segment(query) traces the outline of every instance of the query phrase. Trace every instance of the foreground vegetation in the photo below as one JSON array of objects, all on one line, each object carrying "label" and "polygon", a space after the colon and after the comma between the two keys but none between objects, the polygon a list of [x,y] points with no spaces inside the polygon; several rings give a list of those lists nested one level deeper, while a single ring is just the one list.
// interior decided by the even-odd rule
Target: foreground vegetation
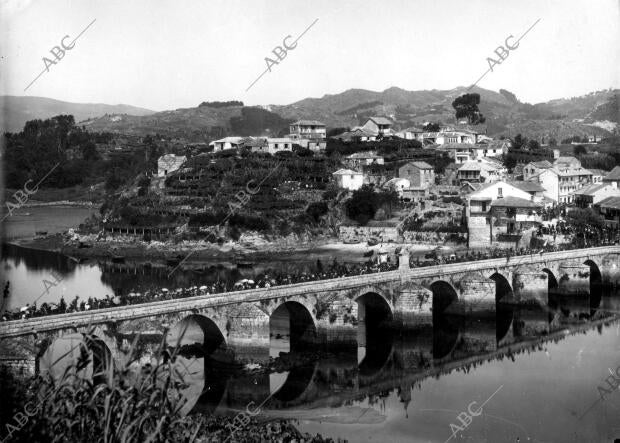
[{"label": "foreground vegetation", "polygon": [[[133,342],[126,365],[114,367],[109,356],[101,358],[102,343],[91,333],[84,335],[84,340],[70,349],[65,354],[51,362],[50,370],[24,384],[12,377],[9,371],[1,367],[3,408],[0,417],[2,421],[3,442],[138,442],[255,442],[330,442],[334,440],[300,433],[290,422],[283,420],[262,421],[259,414],[240,422],[239,417],[186,415],[184,408],[187,400],[182,393],[185,385],[175,366],[177,351],[161,347],[157,353],[158,366],[148,369],[139,366],[132,357],[137,340]],[[68,355],[77,355],[76,359],[67,364]],[[65,370],[60,373],[59,368],[64,366]]]}]

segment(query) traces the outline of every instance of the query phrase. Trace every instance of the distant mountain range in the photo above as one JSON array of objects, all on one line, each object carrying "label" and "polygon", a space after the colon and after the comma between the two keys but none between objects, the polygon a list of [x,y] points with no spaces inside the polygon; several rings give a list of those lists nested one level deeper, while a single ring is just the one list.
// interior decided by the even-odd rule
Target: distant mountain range
[{"label": "distant mountain range", "polygon": [[[123,104],[116,105],[85,103],[73,103],[42,97],[18,96],[0,96],[0,102],[2,109],[2,115],[0,116],[0,126],[4,130],[11,132],[21,131],[27,121],[35,119],[43,119],[62,114],[72,114],[75,118],[76,122],[94,117],[98,117],[108,114],[128,114],[141,116],[146,115],[153,114],[155,111]],[[5,121],[1,121],[2,117]]]},{"label": "distant mountain range", "polygon": [[[156,133],[203,141],[228,135],[281,135],[286,133],[290,122],[297,119],[311,119],[323,121],[330,128],[355,126],[363,123],[368,116],[377,115],[390,117],[398,128],[419,126],[425,122],[455,123],[454,112],[451,103],[457,97],[468,92],[475,92],[481,95],[480,109],[487,119],[485,127],[489,135],[514,135],[521,133],[531,138],[554,137],[559,141],[574,135],[610,135],[620,122],[618,107],[618,89],[598,91],[580,97],[553,100],[533,105],[521,102],[513,93],[502,89],[498,92],[476,87],[469,91],[464,86],[449,90],[411,91],[393,87],[381,92],[358,89],[350,89],[339,94],[327,95],[320,98],[309,98],[287,105],[272,105],[260,107],[248,107],[237,101],[229,104],[203,102],[200,106],[154,113],[144,109],[121,105],[124,109],[115,112],[103,107],[97,115],[97,106],[104,107],[108,105],[87,105],[69,104],[84,112],[91,112],[86,118],[75,111],[76,121],[93,130],[143,135]],[[10,112],[13,105],[21,112],[19,121],[43,117],[37,114],[34,104],[30,107],[30,116],[24,119],[23,101],[30,97],[11,97],[10,101],[5,99],[5,111]]]}]

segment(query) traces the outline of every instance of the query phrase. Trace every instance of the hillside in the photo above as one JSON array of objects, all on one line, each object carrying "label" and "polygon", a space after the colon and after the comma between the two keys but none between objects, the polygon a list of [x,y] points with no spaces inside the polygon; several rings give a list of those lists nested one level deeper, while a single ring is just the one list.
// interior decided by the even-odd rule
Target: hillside
[{"label": "hillside", "polygon": [[115,105],[88,103],[73,103],[42,97],[16,96],[0,96],[0,101],[2,108],[2,114],[5,121],[0,124],[4,130],[11,132],[20,131],[27,121],[35,119],[45,119],[62,114],[70,114],[74,116],[76,121],[79,121],[108,114],[124,114],[140,116],[151,114],[155,112],[147,109],[121,104]]},{"label": "hillside", "polygon": [[575,135],[597,134],[602,135],[609,135],[609,131],[591,125],[603,120],[614,122],[618,120],[617,90],[606,90],[594,92],[581,97],[552,100],[545,103],[532,104],[520,102],[512,92],[501,89],[497,92],[476,87],[469,91],[464,87],[458,87],[450,90],[408,91],[393,87],[382,92],[354,89],[348,90],[340,94],[326,95],[321,98],[308,98],[287,106],[273,106],[269,108],[287,118],[305,118],[323,120],[331,127],[342,127],[360,125],[369,115],[387,115],[395,121],[397,126],[403,128],[429,121],[454,122],[454,111],[450,103],[457,97],[468,92],[478,93],[481,97],[480,109],[487,119],[486,125],[489,135],[508,135],[523,131],[534,137],[549,136],[565,138]]},{"label": "hillside", "polygon": [[[524,134],[531,138],[553,137],[560,140],[576,135],[610,135],[620,122],[618,111],[618,90],[601,90],[582,96],[534,104],[523,103],[512,92],[502,89],[498,92],[475,87],[469,91],[466,87],[442,90],[407,91],[396,86],[380,92],[361,89],[351,89],[338,94],[329,94],[319,98],[307,98],[288,105],[273,105],[262,107],[249,107],[238,101],[203,103],[196,107],[154,113],[138,108],[127,107],[134,111],[111,112],[100,107],[100,114],[82,119],[79,113],[74,113],[77,122],[94,131],[106,131],[136,135],[159,134],[182,138],[192,141],[208,141],[228,135],[285,135],[290,121],[298,119],[313,119],[325,122],[329,128],[356,126],[363,123],[368,116],[377,115],[387,116],[394,120],[397,129],[419,126],[425,122],[455,123],[454,112],[451,103],[457,97],[468,92],[478,93],[481,97],[480,109],[486,118],[486,130],[491,136]],[[73,105],[78,106],[108,106],[104,105]],[[143,111],[141,115],[134,110]]]},{"label": "hillside", "polygon": [[222,137],[233,133],[237,135],[267,135],[276,136],[283,131],[287,132],[290,121],[282,118],[278,115],[258,107],[248,107],[240,105],[220,106],[210,106],[202,104],[194,108],[184,108],[156,113],[142,117],[126,115],[108,115],[84,121],[79,123],[91,131],[107,131],[126,134],[141,135],[158,133],[164,135],[175,137],[182,137],[192,141],[204,141]]}]

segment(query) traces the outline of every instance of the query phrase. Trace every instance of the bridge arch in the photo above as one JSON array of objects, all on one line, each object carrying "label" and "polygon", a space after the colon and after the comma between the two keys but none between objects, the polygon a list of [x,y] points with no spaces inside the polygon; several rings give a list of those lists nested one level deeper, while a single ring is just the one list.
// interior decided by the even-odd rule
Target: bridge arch
[{"label": "bridge arch", "polygon": [[496,302],[498,302],[505,298],[508,300],[513,300],[513,291],[512,286],[507,278],[502,274],[498,272],[494,272],[489,278],[496,282],[495,298]]},{"label": "bridge arch", "polygon": [[91,379],[95,385],[107,379],[107,372],[113,369],[114,364],[112,354],[106,343],[94,334],[76,333],[71,333],[60,336],[53,340],[39,358],[38,365],[40,375],[50,375],[58,383],[67,375],[71,374],[83,379]]},{"label": "bridge arch", "polygon": [[393,314],[392,308],[384,296],[375,292],[367,292],[354,299],[357,303],[358,322],[357,329],[358,355],[358,363],[360,368],[360,372],[366,374],[374,372],[381,369],[389,358],[391,354],[393,338],[392,330]]},{"label": "bridge arch", "polygon": [[432,308],[433,306],[433,322],[435,323],[436,319],[441,316],[448,306],[458,301],[458,294],[455,288],[450,283],[443,280],[438,280],[431,283],[430,288],[433,294]]},{"label": "bridge arch", "polygon": [[286,301],[273,310],[269,318],[269,326],[270,346],[273,356],[278,356],[280,352],[294,352],[303,351],[305,347],[316,343],[317,339],[317,325],[309,309],[303,304],[297,301]]},{"label": "bridge arch", "polygon": [[[593,260],[589,259],[582,264],[589,266],[590,270],[589,280],[590,284],[590,305],[592,309],[597,309],[600,305],[602,294],[602,275],[599,266]],[[592,316],[594,313],[592,311]]]},{"label": "bridge arch", "polygon": [[459,335],[459,321],[454,322],[454,319],[449,319],[444,316],[444,312],[449,306],[458,301],[458,293],[454,287],[449,282],[442,280],[432,282],[429,288],[433,294],[432,306],[433,322],[433,357],[436,359],[441,359],[450,354],[457,344]]},{"label": "bridge arch", "polygon": [[549,269],[547,268],[543,268],[542,271],[546,273],[548,277],[548,288],[549,290],[556,289],[560,286],[557,279],[553,272]]},{"label": "bridge arch", "polygon": [[496,338],[498,342],[504,338],[508,333],[513,322],[514,308],[507,303],[514,302],[514,295],[512,287],[506,277],[498,272],[496,272],[488,278],[495,281],[496,287],[495,293],[496,311]]},{"label": "bridge arch", "polygon": [[168,330],[165,340],[167,346],[170,352],[180,354],[185,356],[208,357],[212,356],[221,352],[225,352],[227,347],[224,333],[216,323],[211,319],[203,315],[197,314],[193,314],[186,317],[181,320]]}]

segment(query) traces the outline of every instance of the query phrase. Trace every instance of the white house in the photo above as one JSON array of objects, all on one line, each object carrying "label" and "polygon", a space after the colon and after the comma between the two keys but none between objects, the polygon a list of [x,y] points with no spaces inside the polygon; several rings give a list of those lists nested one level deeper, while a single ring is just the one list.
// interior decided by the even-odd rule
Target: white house
[{"label": "white house", "polygon": [[434,142],[441,145],[448,143],[461,143],[474,144],[476,141],[476,135],[459,131],[455,131],[447,132],[438,132]]},{"label": "white house", "polygon": [[244,143],[245,137],[232,136],[231,137],[227,137],[217,140],[210,142],[209,145],[213,147],[213,151],[216,152],[229,149],[236,149],[242,147]]},{"label": "white house", "polygon": [[384,117],[370,117],[362,127],[364,129],[373,133],[377,135],[391,135],[392,131],[391,128],[394,122]]},{"label": "white house", "polygon": [[320,121],[312,120],[298,120],[298,121],[291,123],[289,127],[290,133],[290,137],[296,139],[326,139],[326,125]]},{"label": "white house", "polygon": [[[541,170],[538,174],[532,176],[528,175],[528,181],[534,181],[540,183],[544,189],[543,193],[544,197],[546,197],[552,200],[557,204],[559,200],[559,176],[558,171],[553,168],[549,168]],[[524,177],[526,176],[524,172]]]},{"label": "white house", "polygon": [[341,140],[339,141],[348,142],[354,141],[363,142],[376,141],[377,133],[361,128],[355,128],[350,131],[345,132],[332,137],[330,138]]},{"label": "white house", "polygon": [[394,135],[397,137],[408,140],[417,140],[421,142],[423,141],[423,136],[424,130],[419,128],[409,128],[396,132]]},{"label": "white house", "polygon": [[470,246],[488,245],[497,241],[518,243],[525,231],[537,225],[541,220],[541,214],[542,204],[534,201],[535,197],[526,191],[504,181],[497,181],[493,183],[483,184],[479,189],[468,196],[466,212]]},{"label": "white house", "polygon": [[158,177],[165,177],[170,173],[179,169],[186,160],[186,156],[177,156],[174,154],[166,154],[158,158],[157,162],[158,166]]},{"label": "white house", "polygon": [[269,153],[274,154],[278,152],[285,151],[292,151],[294,140],[290,138],[267,138]]},{"label": "white house", "polygon": [[602,180],[603,183],[608,183],[617,188],[620,188],[620,166],[615,166]]},{"label": "white house", "polygon": [[584,208],[592,207],[603,200],[610,197],[620,197],[620,190],[609,183],[599,183],[597,184],[592,184],[584,187],[574,192],[574,201],[576,206]]},{"label": "white house", "polygon": [[332,174],[334,177],[339,188],[347,189],[352,191],[361,188],[363,184],[364,180],[364,176],[362,173],[358,172],[348,169],[340,169]]},{"label": "white house", "polygon": [[457,177],[460,183],[464,181],[473,182],[492,182],[505,178],[507,171],[503,165],[486,159],[478,159],[480,160],[466,162],[460,166],[457,172]]},{"label": "white house", "polygon": [[252,152],[263,152],[271,154],[276,154],[277,152],[288,151],[292,151],[292,148],[295,141],[289,138],[256,138],[251,140],[246,141],[244,145],[246,148],[250,148]]},{"label": "white house", "polygon": [[367,166],[373,164],[384,165],[384,158],[375,154],[374,152],[358,152],[345,157],[344,161],[349,167],[353,168],[357,168],[363,166]]},{"label": "white house", "polygon": [[552,163],[546,160],[542,160],[544,161],[531,162],[525,165],[523,169],[523,180],[529,180],[540,173],[544,170],[550,169],[554,166]]}]

